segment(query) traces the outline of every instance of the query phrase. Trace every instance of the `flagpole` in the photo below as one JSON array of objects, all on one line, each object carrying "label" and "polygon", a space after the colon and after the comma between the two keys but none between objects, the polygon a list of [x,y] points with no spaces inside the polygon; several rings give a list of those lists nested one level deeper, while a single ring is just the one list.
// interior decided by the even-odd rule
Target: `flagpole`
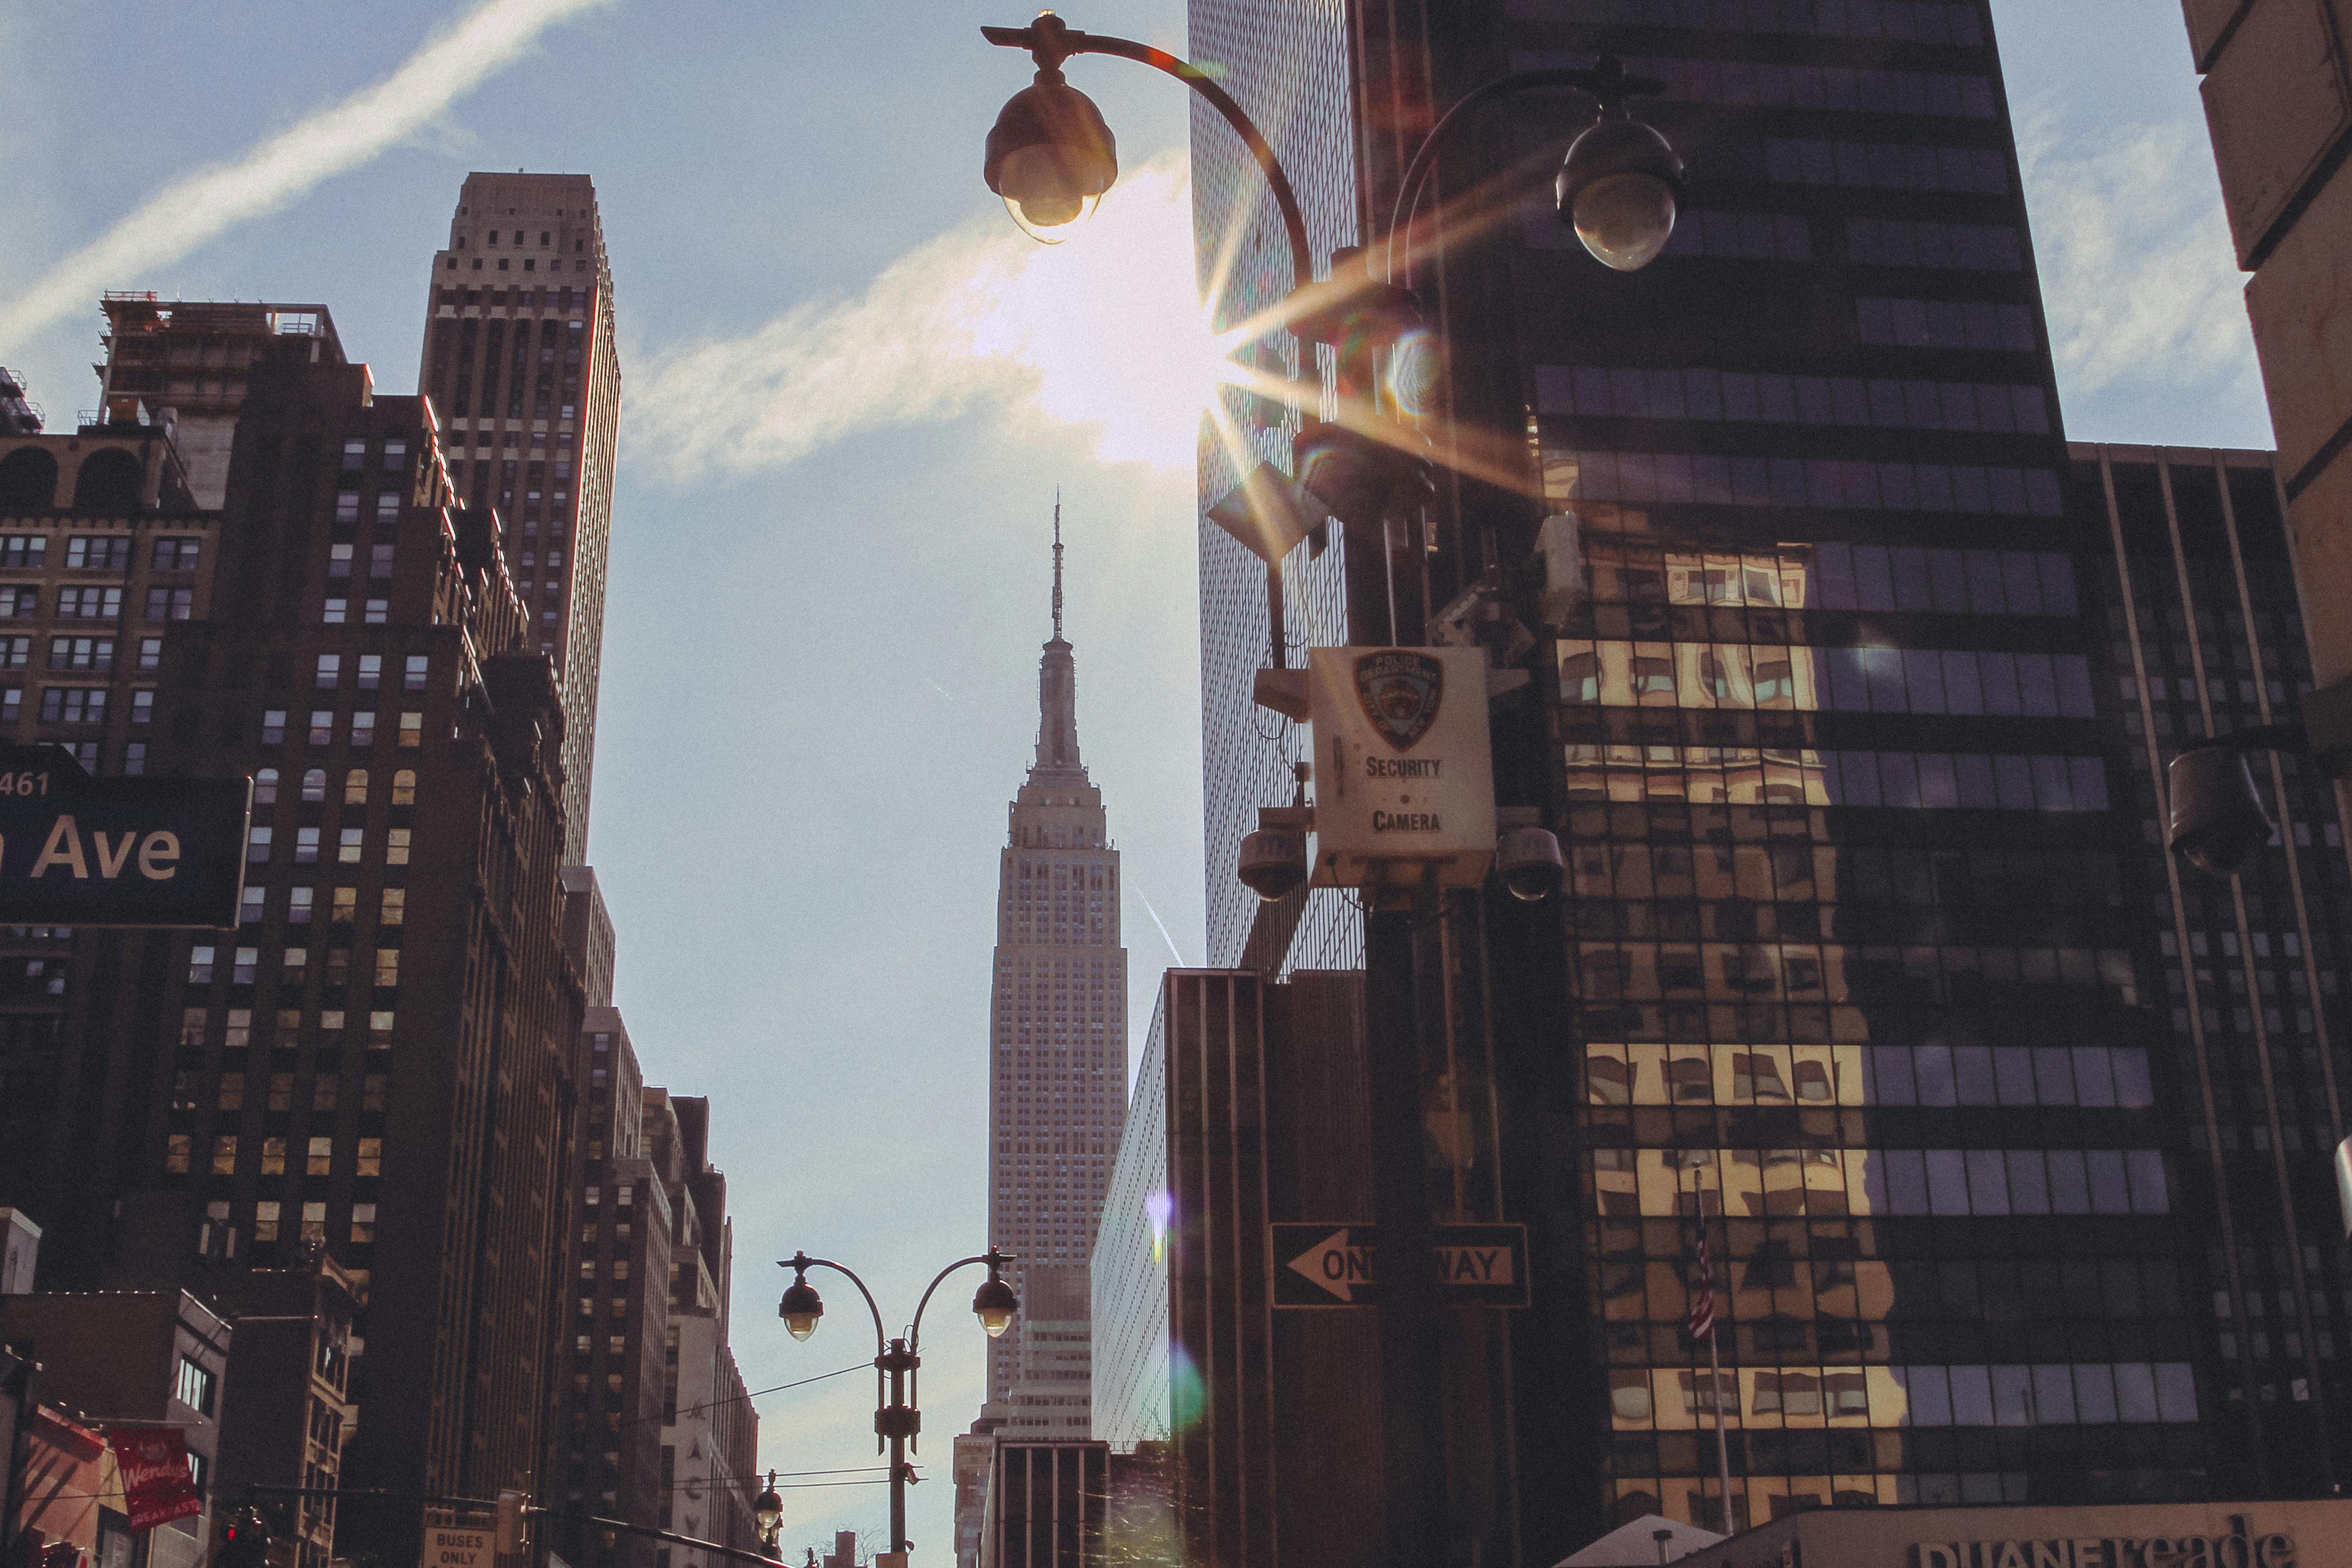
[{"label": "flagpole", "polygon": [[1719,1494],[1722,1498],[1724,1534],[1733,1534],[1729,1491],[1730,1474],[1727,1455],[1727,1442],[1725,1432],[1719,1350],[1715,1323],[1710,1322],[1707,1337],[1710,1350],[1710,1373],[1713,1379],[1713,1396],[1716,1444],[1718,1460]]}]

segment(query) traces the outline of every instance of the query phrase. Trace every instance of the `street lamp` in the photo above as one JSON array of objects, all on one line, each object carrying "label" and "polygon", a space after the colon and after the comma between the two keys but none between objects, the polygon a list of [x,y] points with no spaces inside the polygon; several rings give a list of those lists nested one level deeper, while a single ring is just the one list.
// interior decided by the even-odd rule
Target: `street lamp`
[{"label": "street lamp", "polygon": [[775,1488],[776,1473],[772,1468],[768,1475],[766,1488],[753,1500],[752,1510],[762,1554],[773,1558],[778,1557],[778,1539],[783,1510],[782,1501]]},{"label": "street lamp", "polygon": [[[1002,1268],[1015,1258],[992,1247],[987,1252],[956,1260],[939,1272],[923,1292],[906,1336],[887,1337],[878,1308],[862,1279],[845,1266],[800,1251],[779,1266],[794,1269],[794,1279],[780,1300],[779,1314],[796,1341],[812,1337],[824,1311],[822,1298],[806,1279],[808,1269],[824,1267],[843,1274],[856,1286],[871,1312],[877,1335],[877,1406],[875,1420],[878,1452],[886,1440],[889,1448],[891,1552],[906,1552],[906,1487],[916,1479],[905,1455],[918,1444],[921,1418],[919,1407],[919,1334],[923,1313],[939,1285],[950,1274],[973,1263],[986,1265],[988,1276],[972,1299],[971,1309],[988,1338],[1001,1338],[1018,1314],[1018,1298],[1002,1277]],[[770,1493],[754,1504],[763,1520]]]}]

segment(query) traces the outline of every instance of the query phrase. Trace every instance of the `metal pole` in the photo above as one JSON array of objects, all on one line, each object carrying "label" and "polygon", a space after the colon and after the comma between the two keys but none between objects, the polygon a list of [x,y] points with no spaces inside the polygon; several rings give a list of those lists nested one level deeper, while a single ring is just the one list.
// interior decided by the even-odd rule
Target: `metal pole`
[{"label": "metal pole", "polygon": [[1724,1534],[1733,1534],[1730,1501],[1730,1473],[1724,1424],[1723,1395],[1719,1357],[1718,1323],[1710,1323],[1707,1338],[1710,1350],[1710,1370],[1720,1493],[1722,1499]]},{"label": "metal pole", "polygon": [[893,1553],[908,1551],[906,1540],[906,1437],[907,1434],[906,1373],[910,1355],[905,1339],[893,1339],[890,1343],[888,1361],[891,1396],[888,1428],[890,1453],[890,1528]]}]

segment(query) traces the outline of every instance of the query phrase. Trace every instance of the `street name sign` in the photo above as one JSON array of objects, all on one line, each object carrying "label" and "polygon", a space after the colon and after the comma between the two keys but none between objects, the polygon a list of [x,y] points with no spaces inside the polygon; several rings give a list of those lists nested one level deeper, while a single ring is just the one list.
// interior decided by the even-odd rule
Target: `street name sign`
[{"label": "street name sign", "polygon": [[[1318,1223],[1276,1223],[1270,1225],[1274,1268],[1274,1307],[1317,1308],[1376,1305],[1381,1297],[1378,1227],[1369,1225]],[[1444,1304],[1524,1307],[1528,1304],[1525,1226],[1515,1224],[1433,1225],[1432,1260]]]},{"label": "street name sign", "polygon": [[0,924],[215,929],[234,927],[238,922],[251,788],[248,779],[95,778],[66,752],[56,747],[0,747]]},{"label": "street name sign", "polygon": [[491,1525],[461,1522],[457,1513],[430,1507],[425,1510],[423,1543],[418,1568],[492,1568],[496,1555]]}]

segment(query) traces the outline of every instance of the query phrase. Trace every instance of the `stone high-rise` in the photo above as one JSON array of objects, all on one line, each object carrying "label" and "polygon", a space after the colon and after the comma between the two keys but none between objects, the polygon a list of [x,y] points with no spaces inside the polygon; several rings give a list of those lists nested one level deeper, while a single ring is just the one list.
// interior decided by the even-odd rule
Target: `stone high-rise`
[{"label": "stone high-rise", "polygon": [[1119,940],[1118,852],[1109,846],[1101,795],[1081,763],[1076,730],[1073,649],[1062,635],[1061,545],[1056,523],[1053,639],[1045,645],[1040,678],[1041,721],[1034,763],[1011,806],[1008,846],[1003,850],[992,1002],[991,1240],[1020,1258],[1013,1272],[1025,1306],[1021,1321],[992,1347],[987,1396],[1004,1405],[1004,1437],[1085,1437],[1088,1421],[1086,1274],[1110,1158],[1118,1145],[1126,1109],[1126,954]]},{"label": "stone high-rise", "polygon": [[540,648],[553,659],[566,718],[563,759],[567,863],[584,863],[620,393],[611,275],[592,181],[585,175],[472,174],[463,185],[446,248],[435,254],[418,386],[440,419],[453,489],[476,511],[494,507],[506,524],[501,541]]}]

